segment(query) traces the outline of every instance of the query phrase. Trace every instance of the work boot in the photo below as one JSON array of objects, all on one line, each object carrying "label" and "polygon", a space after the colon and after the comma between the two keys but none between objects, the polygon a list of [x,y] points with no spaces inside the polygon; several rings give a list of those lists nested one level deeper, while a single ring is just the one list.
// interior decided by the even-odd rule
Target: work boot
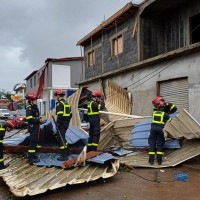
[{"label": "work boot", "polygon": [[161,165],[162,163],[162,156],[163,155],[159,154],[158,153],[157,158],[158,165]]},{"label": "work boot", "polygon": [[0,165],[0,170],[6,169],[8,166],[3,164],[2,162]]},{"label": "work boot", "polygon": [[154,155],[149,155],[149,164],[152,165],[154,164]]},{"label": "work boot", "polygon": [[34,165],[32,164],[36,163],[40,162],[40,159],[34,154],[29,154],[28,157],[28,161],[30,165]]},{"label": "work boot", "polygon": [[71,154],[69,148],[68,147],[66,148],[61,150],[61,156],[60,156],[56,159],[59,161],[64,161],[68,160],[68,156]]}]

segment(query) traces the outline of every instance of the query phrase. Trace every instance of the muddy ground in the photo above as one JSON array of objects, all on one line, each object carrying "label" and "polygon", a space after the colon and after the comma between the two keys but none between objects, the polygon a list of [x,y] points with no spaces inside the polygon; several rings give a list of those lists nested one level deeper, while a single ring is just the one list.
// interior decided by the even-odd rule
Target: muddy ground
[{"label": "muddy ground", "polygon": [[[0,179],[0,200],[64,200],[66,199],[75,200],[142,200],[200,200],[200,157],[197,157],[176,167],[172,168],[160,169],[136,168],[128,172],[127,173],[125,168],[121,168],[117,174],[113,177],[109,179],[103,180],[103,179],[93,182],[86,184],[82,184],[64,187],[53,191],[49,191],[43,194],[32,197],[28,196],[20,198],[14,197],[9,191],[9,189],[2,179]],[[175,180],[172,177],[172,175],[179,172],[186,172],[190,179],[186,182]]]}]

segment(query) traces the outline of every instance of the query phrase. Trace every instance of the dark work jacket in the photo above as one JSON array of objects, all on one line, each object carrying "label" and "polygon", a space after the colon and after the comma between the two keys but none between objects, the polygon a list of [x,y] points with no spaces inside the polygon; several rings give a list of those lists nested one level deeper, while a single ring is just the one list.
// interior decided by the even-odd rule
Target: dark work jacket
[{"label": "dark work jacket", "polygon": [[163,111],[168,114],[175,113],[177,111],[177,107],[173,104],[168,102],[165,102],[164,106],[164,110]]},{"label": "dark work jacket", "polygon": [[28,123],[28,131],[31,133],[39,133],[40,120],[39,116],[40,116],[38,107],[36,106],[38,105],[28,104],[26,110],[26,119]]},{"label": "dark work jacket", "polygon": [[[152,121],[152,125],[150,126],[158,126],[162,128],[164,128],[165,125],[167,121],[171,121],[172,120],[169,116],[168,114],[163,111],[159,110],[155,110],[153,113]],[[163,115],[163,119],[162,121],[162,117]]]},{"label": "dark work jacket", "polygon": [[4,129],[5,130],[0,130],[0,140],[4,140],[2,139],[4,138],[7,127],[6,123],[2,122],[1,124],[0,122],[0,128]]},{"label": "dark work jacket", "polygon": [[[63,99],[59,100],[56,104],[56,109],[57,119],[57,123],[61,125],[61,124],[65,124],[70,122],[72,115],[71,107],[70,107],[69,103]],[[69,107],[66,108],[66,110],[64,110],[64,105],[62,104],[68,105]],[[68,115],[70,116],[64,116],[64,113]]]},{"label": "dark work jacket", "polygon": [[[98,103],[95,101],[92,100],[88,102],[88,107],[90,104],[91,102],[91,109],[92,109],[91,111],[89,107],[88,108],[88,113],[89,122],[98,122],[99,124],[100,120],[99,111],[105,109],[105,104],[104,102]],[[89,114],[90,112],[95,113],[99,113],[97,114],[89,115],[91,114]]]}]

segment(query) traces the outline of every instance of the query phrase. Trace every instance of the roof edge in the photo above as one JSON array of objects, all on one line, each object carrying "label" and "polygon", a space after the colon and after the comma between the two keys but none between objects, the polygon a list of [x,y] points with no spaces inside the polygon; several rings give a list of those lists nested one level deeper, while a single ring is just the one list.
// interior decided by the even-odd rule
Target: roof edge
[{"label": "roof edge", "polygon": [[83,43],[94,35],[103,29],[108,25],[110,24],[115,20],[122,15],[131,8],[133,7],[137,10],[140,5],[141,4],[134,4],[131,2],[128,3],[114,14],[106,20],[99,25],[99,26],[94,29],[84,37],[80,40],[77,42],[77,46],[81,46]]}]

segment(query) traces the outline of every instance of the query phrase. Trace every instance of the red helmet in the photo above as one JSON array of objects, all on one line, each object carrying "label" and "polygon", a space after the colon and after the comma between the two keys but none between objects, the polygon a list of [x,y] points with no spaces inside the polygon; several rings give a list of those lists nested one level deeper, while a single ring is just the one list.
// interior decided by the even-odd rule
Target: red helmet
[{"label": "red helmet", "polygon": [[24,97],[28,100],[34,100],[38,99],[37,93],[35,92],[31,92],[29,93]]},{"label": "red helmet", "polygon": [[8,120],[7,122],[7,126],[10,128],[14,129],[15,125],[11,120]]},{"label": "red helmet", "polygon": [[65,95],[65,92],[61,89],[57,89],[54,94],[54,96],[60,95],[63,96]]},{"label": "red helmet", "polygon": [[100,91],[93,91],[92,93],[92,97],[101,97],[102,95]]},{"label": "red helmet", "polygon": [[158,96],[157,97],[156,96],[152,102],[153,105],[157,105],[161,103],[159,102],[162,101],[164,102],[164,99],[162,97]]}]

